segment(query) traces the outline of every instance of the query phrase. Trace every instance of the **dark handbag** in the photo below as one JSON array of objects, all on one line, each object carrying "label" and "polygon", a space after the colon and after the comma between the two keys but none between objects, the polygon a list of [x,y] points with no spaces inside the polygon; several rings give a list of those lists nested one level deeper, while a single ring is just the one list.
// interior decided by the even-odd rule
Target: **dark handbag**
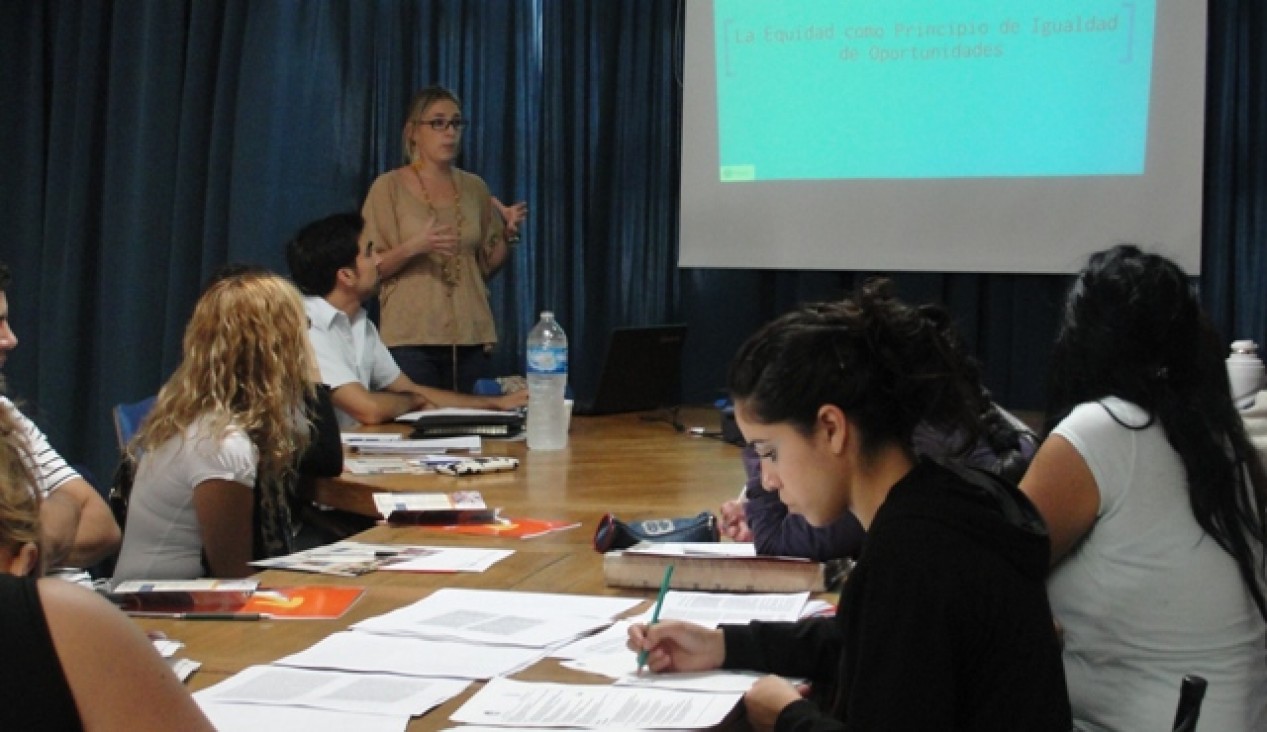
[{"label": "dark handbag", "polygon": [[595,551],[604,552],[628,548],[640,542],[716,542],[721,539],[716,518],[711,512],[702,512],[695,517],[651,519],[627,523],[608,513],[600,519],[594,538]]},{"label": "dark handbag", "polygon": [[125,528],[129,500],[135,474],[136,463],[129,454],[123,454],[115,470],[107,496],[107,503],[117,524],[121,530]]}]

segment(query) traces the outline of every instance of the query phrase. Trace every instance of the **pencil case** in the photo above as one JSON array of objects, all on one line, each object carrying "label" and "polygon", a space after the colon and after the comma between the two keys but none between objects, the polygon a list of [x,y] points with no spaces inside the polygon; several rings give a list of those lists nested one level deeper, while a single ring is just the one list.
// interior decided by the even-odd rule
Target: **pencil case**
[{"label": "pencil case", "polygon": [[711,512],[702,512],[694,517],[651,519],[632,522],[622,521],[609,512],[599,520],[593,543],[596,551],[603,552],[628,548],[642,541],[683,543],[706,542],[717,542],[720,538],[717,518]]},{"label": "pencil case", "polygon": [[496,472],[508,471],[517,469],[519,462],[517,458],[509,457],[476,457],[454,463],[435,465],[434,470],[438,473],[453,476],[460,476],[477,475]]}]

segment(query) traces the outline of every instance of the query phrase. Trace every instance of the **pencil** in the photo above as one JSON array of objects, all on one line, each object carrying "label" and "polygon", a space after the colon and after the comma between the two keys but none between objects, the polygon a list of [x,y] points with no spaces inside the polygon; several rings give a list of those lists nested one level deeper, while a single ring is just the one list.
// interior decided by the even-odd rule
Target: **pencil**
[{"label": "pencil", "polygon": [[[674,570],[674,566],[671,562],[666,568],[664,573],[656,602],[653,609],[653,613],[648,627],[657,623],[665,597],[669,589],[671,578]],[[637,670],[640,674],[646,663],[648,655],[648,650],[644,648],[639,653],[637,657]]]}]

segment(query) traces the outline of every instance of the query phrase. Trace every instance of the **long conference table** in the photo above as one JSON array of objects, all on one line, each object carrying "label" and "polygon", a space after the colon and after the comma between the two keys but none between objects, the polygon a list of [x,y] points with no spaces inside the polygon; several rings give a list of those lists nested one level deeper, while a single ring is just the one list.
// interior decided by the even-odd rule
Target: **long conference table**
[{"label": "long conference table", "polygon": [[[709,436],[717,431],[718,416],[714,409],[685,409],[680,416],[685,425],[704,427],[706,436],[679,430],[665,420],[650,420],[639,414],[572,418],[568,449],[551,452],[528,451],[523,441],[483,440],[483,454],[512,456],[521,460],[518,469],[508,472],[459,477],[426,475],[350,476],[319,481],[315,489],[316,502],[369,516],[377,516],[371,494],[382,491],[427,492],[480,491],[488,505],[501,507],[504,516],[577,521],[581,526],[529,539],[460,536],[429,529],[381,524],[353,538],[366,542],[435,545],[459,545],[514,549],[514,554],[482,573],[428,574],[376,572],[353,578],[270,570],[257,575],[262,588],[326,584],[364,586],[367,592],[341,619],[329,620],[198,621],[140,618],[135,621],[147,631],[159,631],[186,644],[180,655],[203,663],[187,684],[194,691],[225,680],[248,666],[268,663],[304,649],[355,622],[416,602],[441,587],[652,597],[654,592],[605,587],[600,556],[590,545],[599,519],[608,511],[623,519],[678,517],[712,510],[737,493],[745,478],[739,448]],[[566,669],[549,658],[513,676],[519,680],[607,683],[606,679]],[[448,718],[481,685],[477,683],[457,698],[410,722],[409,731],[441,730],[455,725]],[[389,426],[376,429],[400,431],[400,427]]]}]

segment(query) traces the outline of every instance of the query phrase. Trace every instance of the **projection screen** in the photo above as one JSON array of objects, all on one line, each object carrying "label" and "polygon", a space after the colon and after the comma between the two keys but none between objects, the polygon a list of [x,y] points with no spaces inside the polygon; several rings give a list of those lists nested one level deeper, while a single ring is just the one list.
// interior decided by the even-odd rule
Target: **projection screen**
[{"label": "projection screen", "polygon": [[1206,3],[1186,0],[687,0],[685,12],[684,103],[679,265],[687,267],[1060,273],[1076,271],[1090,252],[1124,241],[1170,255],[1192,274],[1199,273],[1204,114]]}]

